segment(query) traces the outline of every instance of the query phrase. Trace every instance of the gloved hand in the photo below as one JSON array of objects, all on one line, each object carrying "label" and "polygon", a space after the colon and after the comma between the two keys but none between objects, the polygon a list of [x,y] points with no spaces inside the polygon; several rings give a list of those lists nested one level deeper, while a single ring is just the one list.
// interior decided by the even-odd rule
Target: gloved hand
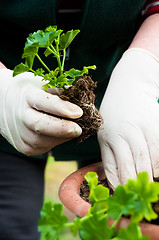
[{"label": "gloved hand", "polygon": [[[19,151],[27,155],[36,155],[44,153],[48,151],[55,146],[80,135],[82,131],[78,125],[71,120],[80,117],[83,112],[79,107],[69,102],[61,100],[57,95],[53,95],[44,91],[43,88],[44,82],[41,77],[35,77],[33,73],[23,73],[15,77],[12,77],[13,71],[6,69],[1,69],[0,72],[0,132],[8,141],[11,144]],[[65,120],[61,118],[68,118],[69,120]]]},{"label": "gloved hand", "polygon": [[124,184],[128,178],[136,178],[137,173],[143,171],[147,171],[151,180],[155,177],[159,177],[159,105],[158,101],[159,93],[159,60],[150,53],[142,49],[134,48],[126,51],[113,71],[111,78],[100,108],[100,112],[104,120],[103,126],[99,132],[98,136],[104,168],[109,181],[112,186],[115,187],[119,184]]}]

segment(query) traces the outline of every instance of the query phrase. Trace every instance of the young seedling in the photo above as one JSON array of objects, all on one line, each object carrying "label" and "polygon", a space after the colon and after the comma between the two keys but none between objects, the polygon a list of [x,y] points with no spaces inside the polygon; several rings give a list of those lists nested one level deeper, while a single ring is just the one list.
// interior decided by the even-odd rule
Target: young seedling
[{"label": "young seedling", "polygon": [[[126,185],[119,185],[115,190],[112,196],[109,195],[109,189],[101,185],[98,185],[98,175],[94,172],[90,172],[85,175],[85,178],[88,183],[90,190],[89,198],[91,201],[91,207],[88,214],[85,217],[81,218],[76,217],[73,222],[68,222],[67,218],[62,211],[63,206],[59,203],[52,204],[51,202],[45,203],[41,211],[41,219],[39,220],[38,227],[39,231],[43,233],[44,239],[55,240],[60,240],[60,233],[65,229],[70,228],[73,235],[77,235],[78,232],[82,240],[93,240],[91,239],[101,240],[150,240],[149,236],[142,236],[141,230],[138,223],[145,219],[149,221],[159,218],[152,208],[152,203],[157,202],[159,195],[159,183],[155,182],[149,182],[148,176],[147,172],[139,173],[136,180],[128,180]],[[129,216],[130,220],[130,223],[126,229],[122,228],[118,231],[114,228],[123,216]],[[108,223],[110,217],[114,219],[114,224],[110,227]]]},{"label": "young seedling", "polygon": [[[44,86],[44,90],[47,90],[49,88],[62,88],[65,90],[60,97],[64,100],[70,101],[78,105],[84,110],[83,119],[77,120],[77,123],[82,127],[83,131],[82,135],[79,140],[80,142],[84,139],[97,132],[100,127],[102,123],[102,119],[100,115],[94,105],[95,97],[93,91],[96,86],[96,82],[93,82],[91,78],[87,76],[90,69],[96,70],[96,65],[90,66],[84,66],[82,70],[72,68],[66,71],[64,68],[65,66],[66,52],[68,48],[74,39],[81,30],[71,30],[64,33],[62,29],[58,30],[56,26],[50,26],[43,30],[39,30],[36,32],[30,34],[25,44],[24,51],[22,57],[26,61],[21,63],[14,68],[13,76],[29,71],[33,72],[36,75],[40,75],[45,82]],[[51,56],[57,60],[57,65],[54,69],[50,69],[46,64],[44,59],[49,56]],[[34,61],[37,60],[41,63],[41,68],[34,69]],[[43,53],[41,57],[41,49]],[[85,100],[85,96],[87,96]]]},{"label": "young seedling", "polygon": [[[27,71],[31,71],[36,75],[42,76],[43,80],[50,81],[45,84],[45,89],[57,87],[58,88],[64,88],[64,89],[68,86],[72,85],[74,81],[76,81],[85,74],[88,74],[88,69],[96,69],[96,66],[83,67],[83,69],[79,70],[72,68],[68,71],[64,71],[64,67],[66,55],[66,51],[69,46],[73,40],[80,31],[78,30],[73,30],[63,33],[63,30],[57,30],[57,26],[50,26],[45,29],[45,31],[39,30],[30,35],[27,39],[22,57],[25,59],[25,63],[21,63],[14,68],[13,76]],[[44,56],[47,57],[52,54],[57,60],[58,67],[53,70],[49,68],[39,55],[39,50],[40,48],[44,49]],[[39,60],[43,68],[33,69],[33,64],[36,57]]]}]

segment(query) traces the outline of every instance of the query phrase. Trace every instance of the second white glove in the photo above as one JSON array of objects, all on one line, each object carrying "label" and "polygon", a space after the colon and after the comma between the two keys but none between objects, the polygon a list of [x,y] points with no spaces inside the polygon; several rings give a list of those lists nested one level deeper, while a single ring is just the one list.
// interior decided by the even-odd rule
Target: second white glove
[{"label": "second white glove", "polygon": [[159,177],[159,105],[158,101],[159,93],[159,64],[158,60],[148,52],[138,48],[134,49],[129,49],[123,56],[113,71],[109,84],[101,105],[100,111],[104,121],[103,127],[100,131],[98,135],[101,150],[102,158],[106,174],[111,185],[115,187],[119,184],[124,184],[128,178],[136,178],[137,173],[143,171],[147,171],[151,180],[155,177]]}]

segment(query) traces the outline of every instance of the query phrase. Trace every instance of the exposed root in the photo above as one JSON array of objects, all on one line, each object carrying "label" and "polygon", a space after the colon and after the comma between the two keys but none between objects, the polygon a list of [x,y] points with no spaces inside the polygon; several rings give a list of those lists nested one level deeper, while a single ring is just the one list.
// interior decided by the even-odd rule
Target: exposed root
[{"label": "exposed root", "polygon": [[96,82],[93,81],[90,76],[85,76],[81,78],[73,85],[68,89],[67,89],[59,96],[64,100],[66,100],[71,102],[77,105],[82,108],[83,112],[83,113],[82,117],[78,118],[79,119],[74,120],[82,129],[82,133],[77,139],[78,142],[81,142],[97,132],[101,126],[103,122],[102,118],[95,106],[94,104],[95,100],[95,95],[93,91],[97,86]]}]

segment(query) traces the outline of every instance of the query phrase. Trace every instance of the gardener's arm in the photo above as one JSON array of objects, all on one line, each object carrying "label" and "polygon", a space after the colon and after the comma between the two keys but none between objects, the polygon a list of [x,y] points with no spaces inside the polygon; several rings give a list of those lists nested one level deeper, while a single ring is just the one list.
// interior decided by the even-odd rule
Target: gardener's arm
[{"label": "gardener's arm", "polygon": [[141,48],[146,50],[153,54],[157,57],[159,58],[159,13],[157,13],[150,16],[144,21],[130,46],[130,48]]},{"label": "gardener's arm", "polygon": [[1,62],[0,63],[0,69],[6,68],[4,64]]},{"label": "gardener's arm", "polygon": [[42,86],[44,85],[41,77],[35,77],[33,73],[23,73],[13,78],[13,71],[9,70],[0,62],[0,134],[6,138],[17,150],[27,155],[37,155],[45,153],[57,145],[60,144],[80,135],[82,131],[80,127],[75,123],[72,120],[81,116],[83,112],[79,107],[71,103],[62,100],[57,95],[53,95],[44,91]]},{"label": "gardener's arm", "polygon": [[141,26],[128,50],[123,56],[115,68],[113,72],[105,95],[102,102],[100,110],[104,120],[104,125],[98,135],[104,167],[109,180],[113,186],[125,183],[127,178],[136,178],[136,174],[141,171],[148,171],[151,181],[153,177],[159,177],[159,105],[158,101],[159,93],[159,14],[154,14],[146,19]]}]

